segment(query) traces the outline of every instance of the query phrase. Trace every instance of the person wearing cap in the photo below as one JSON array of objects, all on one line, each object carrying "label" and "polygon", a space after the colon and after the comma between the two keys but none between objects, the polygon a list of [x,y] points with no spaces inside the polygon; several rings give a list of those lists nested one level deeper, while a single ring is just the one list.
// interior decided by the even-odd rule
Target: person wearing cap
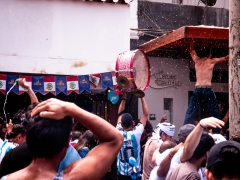
[{"label": "person wearing cap", "polygon": [[[175,153],[177,153],[180,148],[182,149],[182,144],[186,139],[187,137],[194,128],[195,126],[191,124],[186,124],[181,127],[178,132],[179,145],[173,148],[166,150],[164,153],[160,154],[158,150],[155,151],[152,157],[152,162],[158,166],[154,166],[154,170],[152,170],[150,178],[152,180],[160,180],[165,179],[167,173],[169,169],[172,158],[173,157]],[[178,160],[177,160],[178,158],[172,162],[179,164]],[[161,176],[157,173],[159,170],[160,168]]]},{"label": "person wearing cap", "polygon": [[239,161],[240,163],[240,143],[230,140],[228,141],[224,141],[217,144],[211,149],[208,155],[207,162],[207,166],[205,172],[207,180],[228,180],[226,179],[233,180],[240,180]]},{"label": "person wearing cap", "polygon": [[[208,112],[210,118],[212,116],[216,118],[221,119],[221,117],[217,102],[216,97],[211,87],[211,83],[213,71],[214,66],[217,64],[228,60],[229,56],[228,55],[223,57],[217,58],[212,58],[212,56],[211,52],[205,57],[200,58],[194,49],[194,43],[190,43],[190,54],[195,64],[196,76],[196,80],[195,89],[192,96],[191,95],[190,101],[185,117],[184,124],[194,124],[195,119],[199,111],[200,107],[203,108],[205,112]],[[205,118],[202,113],[199,120],[203,118]],[[202,109],[201,112],[203,112]]]},{"label": "person wearing cap", "polygon": [[[142,180],[148,180],[152,171],[156,164],[152,159],[154,152],[157,151],[160,156],[160,154],[158,150],[163,142],[168,141],[166,140],[171,141],[173,136],[174,136],[175,131],[175,127],[174,125],[170,123],[165,122],[159,124],[157,129],[159,129],[159,136],[156,136],[149,139],[146,144],[145,147],[143,159],[143,167]],[[158,137],[160,138],[155,138]]]},{"label": "person wearing cap", "polygon": [[[141,150],[140,142],[141,136],[144,130],[148,116],[148,109],[147,104],[144,98],[141,98],[141,99],[143,114],[140,119],[139,123],[135,125],[135,124],[132,117],[130,113],[124,113],[120,115],[118,119],[116,128],[121,132],[124,138],[124,141],[119,153],[118,152],[117,160],[118,180],[125,180],[140,179],[141,166],[140,161],[141,156],[140,155],[140,148]],[[122,100],[119,107],[118,112],[118,114],[121,114],[125,108],[125,104],[127,99],[127,95],[126,92],[122,92]],[[137,166],[137,170],[131,165],[129,159],[135,158]]]},{"label": "person wearing cap", "polygon": [[[203,179],[202,174],[200,168],[205,166],[205,164],[208,152],[215,143],[212,137],[206,132],[204,132],[205,127],[206,128],[220,128],[224,126],[224,122],[219,120],[219,119],[212,117],[208,118],[205,118],[199,121],[199,122],[196,126],[187,137],[184,143],[184,144],[183,148],[178,151],[174,156],[178,156],[178,160],[179,164],[171,169],[169,169],[167,176],[167,180],[178,179],[184,179],[191,176],[192,177],[198,179]],[[161,176],[160,172],[158,170],[158,174]],[[171,156],[171,154],[168,155]]]}]

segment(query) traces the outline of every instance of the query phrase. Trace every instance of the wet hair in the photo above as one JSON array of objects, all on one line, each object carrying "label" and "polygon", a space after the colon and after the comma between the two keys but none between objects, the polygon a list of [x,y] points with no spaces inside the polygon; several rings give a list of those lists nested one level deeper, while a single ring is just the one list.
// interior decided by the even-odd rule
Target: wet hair
[{"label": "wet hair", "polygon": [[234,147],[224,147],[221,151],[221,156],[224,160],[220,162],[218,162],[211,167],[210,167],[209,171],[211,172],[215,180],[226,178],[229,179],[236,179],[240,180],[240,173],[238,163],[239,165],[240,159],[240,153],[238,149]]},{"label": "wet hair", "polygon": [[90,150],[96,146],[97,144],[97,140],[93,133],[91,132],[93,131],[87,130],[84,134],[80,136],[77,143],[74,147],[77,151],[78,151],[84,147],[88,147]]},{"label": "wet hair", "polygon": [[210,150],[214,145],[215,144],[214,140],[207,132],[203,132],[200,140],[199,143],[194,152],[192,158],[199,159],[206,154],[206,152]]},{"label": "wet hair", "polygon": [[61,152],[64,147],[69,145],[68,144],[71,130],[72,126],[72,120],[71,118],[67,116],[60,120],[55,120],[51,119],[43,118],[38,115],[31,117],[31,113],[32,109],[36,104],[34,105],[30,105],[26,114],[27,122],[28,122],[27,127],[27,135],[26,140],[29,149],[34,158],[52,158],[60,152]]}]

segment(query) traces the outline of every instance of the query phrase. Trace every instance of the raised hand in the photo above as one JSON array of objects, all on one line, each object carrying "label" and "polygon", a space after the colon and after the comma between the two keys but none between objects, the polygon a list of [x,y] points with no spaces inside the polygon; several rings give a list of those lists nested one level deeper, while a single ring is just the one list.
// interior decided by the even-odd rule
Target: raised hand
[{"label": "raised hand", "polygon": [[223,121],[218,119],[214,117],[208,117],[210,118],[205,118],[201,120],[200,119],[199,125],[203,128],[222,128],[225,124]]},{"label": "raised hand", "polygon": [[68,110],[75,105],[72,103],[61,101],[57,99],[53,98],[52,98],[38,104],[32,111],[31,115],[32,117],[38,114],[42,117],[45,118],[55,119],[58,120],[62,119],[66,116],[71,116],[71,115]]}]

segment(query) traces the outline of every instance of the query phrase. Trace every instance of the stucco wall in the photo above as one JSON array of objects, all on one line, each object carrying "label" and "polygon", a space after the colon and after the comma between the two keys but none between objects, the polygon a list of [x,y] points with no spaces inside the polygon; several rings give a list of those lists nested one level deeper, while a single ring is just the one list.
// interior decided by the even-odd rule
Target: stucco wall
[{"label": "stucco wall", "polygon": [[76,1],[55,1],[37,0],[33,1],[29,0],[0,0],[0,71],[5,72],[32,73],[78,75],[94,73],[108,72],[115,69],[115,65],[116,59],[119,53],[130,49],[130,34],[129,30],[130,26],[130,11],[129,6],[122,4]]}]

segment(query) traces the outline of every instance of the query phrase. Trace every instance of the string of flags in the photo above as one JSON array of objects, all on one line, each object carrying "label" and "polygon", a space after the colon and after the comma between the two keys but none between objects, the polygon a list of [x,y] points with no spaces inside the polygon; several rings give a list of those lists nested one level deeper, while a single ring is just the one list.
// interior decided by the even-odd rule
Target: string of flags
[{"label": "string of flags", "polygon": [[[10,90],[10,89],[18,78],[25,78],[26,81],[30,86],[35,93],[40,92],[38,93],[44,94],[51,93],[55,95],[57,95],[61,92],[62,92],[67,95],[68,95],[73,92],[80,94],[84,91],[91,92],[90,87],[90,83],[92,84],[94,88],[97,88],[101,80],[102,90],[107,90],[105,89],[109,88],[114,91],[115,90],[117,86],[116,79],[116,75],[114,71],[112,72],[108,72],[97,74],[84,75],[74,76],[38,76],[30,76],[14,75],[10,75],[0,74],[0,91],[4,94]],[[19,95],[27,91],[27,90],[23,88],[20,86],[14,86],[12,90],[10,91],[12,91]]]}]

